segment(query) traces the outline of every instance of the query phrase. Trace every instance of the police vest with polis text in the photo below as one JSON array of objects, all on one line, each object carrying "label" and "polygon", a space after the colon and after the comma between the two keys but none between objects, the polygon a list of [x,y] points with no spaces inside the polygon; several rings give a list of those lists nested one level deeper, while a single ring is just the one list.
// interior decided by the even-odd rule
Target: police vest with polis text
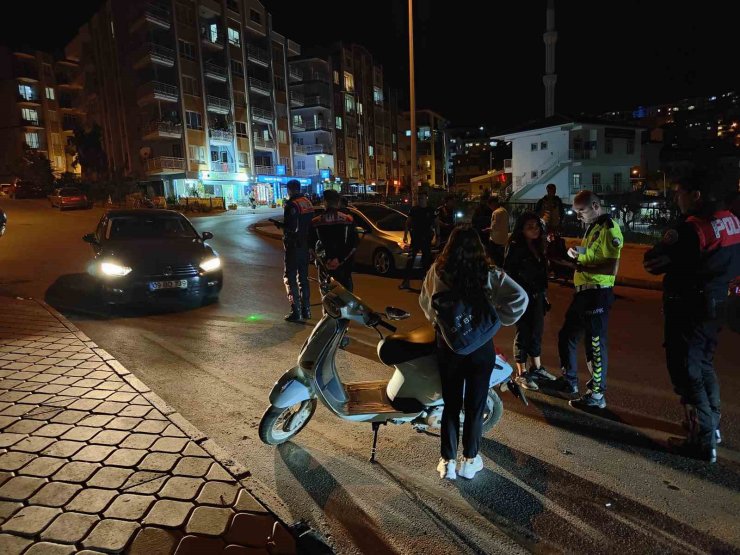
[{"label": "police vest with polis text", "polygon": [[701,262],[699,270],[699,275],[704,284],[704,293],[708,296],[716,296],[723,297],[727,295],[728,284],[740,274],[740,220],[728,210],[719,210],[713,214],[711,218],[707,219],[692,215],[687,218],[687,223],[693,226],[699,240],[699,246],[701,253]]}]

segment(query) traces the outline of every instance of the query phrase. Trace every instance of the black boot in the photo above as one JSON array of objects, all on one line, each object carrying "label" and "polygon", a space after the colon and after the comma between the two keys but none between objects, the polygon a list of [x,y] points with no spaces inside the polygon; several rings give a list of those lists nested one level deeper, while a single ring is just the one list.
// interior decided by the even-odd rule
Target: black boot
[{"label": "black boot", "polygon": [[310,320],[312,316],[310,307],[306,307],[308,308],[303,308],[301,312],[301,316],[303,320]]},{"label": "black boot", "polygon": [[285,321],[292,322],[300,322],[301,320],[301,316],[300,312],[296,306],[295,305],[291,305],[291,312],[289,313],[284,317]]}]

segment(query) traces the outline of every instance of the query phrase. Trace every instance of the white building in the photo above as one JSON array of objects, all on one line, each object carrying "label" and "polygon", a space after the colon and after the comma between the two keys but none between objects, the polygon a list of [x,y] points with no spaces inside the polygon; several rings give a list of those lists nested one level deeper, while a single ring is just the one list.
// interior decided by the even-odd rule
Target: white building
[{"label": "white building", "polygon": [[546,187],[550,182],[556,185],[558,195],[568,204],[579,190],[588,189],[605,195],[632,191],[631,180],[632,170],[640,167],[641,145],[641,130],[633,127],[616,125],[608,123],[590,123],[561,116],[556,116],[534,124],[494,137],[512,143],[512,160],[505,163],[505,171],[512,174],[512,182],[505,193],[509,200],[520,202],[534,202],[546,194]]}]

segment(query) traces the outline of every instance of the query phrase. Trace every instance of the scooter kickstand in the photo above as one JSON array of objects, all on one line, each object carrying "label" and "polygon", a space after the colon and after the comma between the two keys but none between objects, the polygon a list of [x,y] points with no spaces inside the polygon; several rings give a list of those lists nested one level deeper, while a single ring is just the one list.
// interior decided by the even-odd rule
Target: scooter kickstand
[{"label": "scooter kickstand", "polygon": [[373,432],[373,443],[371,451],[370,463],[374,464],[376,461],[375,457],[377,450],[377,444],[379,428],[381,423],[379,422],[372,422],[371,424]]}]

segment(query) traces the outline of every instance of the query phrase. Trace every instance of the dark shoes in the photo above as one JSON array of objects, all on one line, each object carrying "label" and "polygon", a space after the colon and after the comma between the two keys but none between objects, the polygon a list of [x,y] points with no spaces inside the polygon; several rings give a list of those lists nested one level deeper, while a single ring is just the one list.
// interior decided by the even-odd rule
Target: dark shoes
[{"label": "dark shoes", "polygon": [[590,392],[579,398],[569,401],[571,407],[583,410],[596,409],[606,409],[606,401],[603,394],[596,396],[591,392]]},{"label": "dark shoes", "polygon": [[717,462],[717,452],[716,447],[710,446],[706,446],[680,438],[669,438],[669,448],[671,452],[677,454],[712,464]]}]

